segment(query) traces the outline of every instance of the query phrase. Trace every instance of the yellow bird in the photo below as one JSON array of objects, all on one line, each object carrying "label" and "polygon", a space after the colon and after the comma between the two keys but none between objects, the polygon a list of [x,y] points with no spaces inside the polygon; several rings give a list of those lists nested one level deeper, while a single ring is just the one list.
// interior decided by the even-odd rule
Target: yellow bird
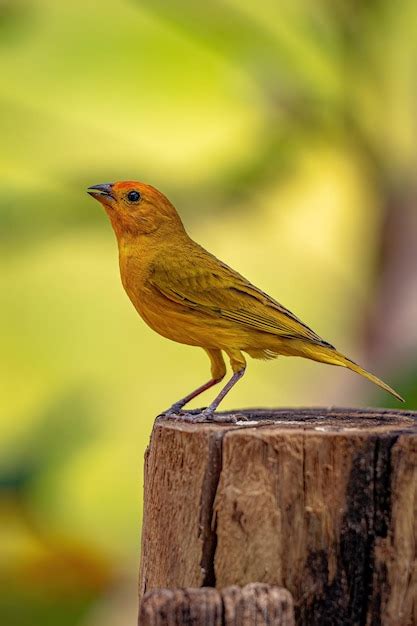
[{"label": "yellow bird", "polygon": [[[228,420],[228,416],[216,415],[215,410],[225,396],[246,371],[245,353],[257,359],[272,359],[280,355],[305,357],[319,362],[345,367],[363,376],[402,401],[401,396],[384,382],[346,357],[321,338],[290,311],[199,245],[189,237],[175,208],[162,193],[149,185],[134,180],[96,185],[89,188],[87,192],[102,203],[109,217],[118,242],[120,271],[123,285],[138,313],[150,327],[161,335],[174,341],[203,348],[211,361],[211,379],[176,403],[167,411],[165,415],[193,421]],[[233,375],[214,400],[200,415],[182,413],[181,409],[191,400],[223,379],[226,373],[223,351],[229,357]]]}]

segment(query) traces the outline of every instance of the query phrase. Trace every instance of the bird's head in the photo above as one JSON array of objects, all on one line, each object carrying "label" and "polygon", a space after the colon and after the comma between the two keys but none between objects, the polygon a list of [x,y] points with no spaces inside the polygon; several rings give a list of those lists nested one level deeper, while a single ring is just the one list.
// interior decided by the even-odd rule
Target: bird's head
[{"label": "bird's head", "polygon": [[167,198],[155,188],[142,182],[130,181],[122,181],[120,182],[99,184],[89,187],[87,192],[102,204],[108,214],[117,237],[130,236],[149,235],[153,233],[168,234],[178,229],[183,230],[182,223],[175,208]]}]

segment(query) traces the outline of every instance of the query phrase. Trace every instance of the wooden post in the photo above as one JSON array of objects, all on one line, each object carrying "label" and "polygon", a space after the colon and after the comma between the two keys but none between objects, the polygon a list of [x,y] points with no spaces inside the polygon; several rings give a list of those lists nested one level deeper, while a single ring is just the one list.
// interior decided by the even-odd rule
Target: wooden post
[{"label": "wooden post", "polygon": [[417,412],[387,410],[319,409],[248,410],[243,412],[247,420],[232,424],[191,424],[179,421],[160,420],[156,422],[146,456],[145,477],[145,497],[140,584],[141,593],[160,587],[223,587],[261,582],[286,588],[293,594],[296,607],[296,623],[300,626],[377,626],[417,626]]},{"label": "wooden post", "polygon": [[145,594],[141,606],[138,626],[294,626],[294,619],[293,602],[291,596],[287,590],[258,583],[253,583],[241,588],[233,586],[218,591],[212,588],[190,589],[159,589]]}]

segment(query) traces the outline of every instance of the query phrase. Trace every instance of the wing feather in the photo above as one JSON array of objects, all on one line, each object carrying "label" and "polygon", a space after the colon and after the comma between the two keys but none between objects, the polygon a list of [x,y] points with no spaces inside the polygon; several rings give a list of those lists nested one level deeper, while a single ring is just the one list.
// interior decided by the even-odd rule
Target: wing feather
[{"label": "wing feather", "polygon": [[185,261],[181,254],[181,262],[167,265],[165,258],[155,259],[150,278],[151,285],[168,299],[176,303],[212,316],[216,316],[258,331],[289,338],[300,338],[331,347],[291,312],[225,264],[193,242]]}]

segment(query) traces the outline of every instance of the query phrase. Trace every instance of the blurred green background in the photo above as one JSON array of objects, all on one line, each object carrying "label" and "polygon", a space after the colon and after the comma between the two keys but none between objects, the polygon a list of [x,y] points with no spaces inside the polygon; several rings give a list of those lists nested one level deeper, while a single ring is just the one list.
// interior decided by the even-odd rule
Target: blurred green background
[{"label": "blurred green background", "polygon": [[[395,386],[415,409],[417,402],[417,4],[413,2],[318,0],[215,1],[207,3],[119,0],[0,0],[0,76],[1,180],[0,205],[1,276],[0,579],[2,625],[127,626],[136,620],[136,582],[139,553],[143,455],[155,415],[208,378],[208,361],[203,351],[165,341],[143,325],[124,293],[119,280],[115,239],[103,210],[84,191],[90,184],[132,178],[153,184],[167,194],[181,212],[191,236],[285,304],[329,341]],[[337,404],[394,406],[395,400],[347,371],[284,357],[272,363],[250,361],[246,377],[223,402],[226,407]],[[196,404],[208,403],[213,391]]]}]

